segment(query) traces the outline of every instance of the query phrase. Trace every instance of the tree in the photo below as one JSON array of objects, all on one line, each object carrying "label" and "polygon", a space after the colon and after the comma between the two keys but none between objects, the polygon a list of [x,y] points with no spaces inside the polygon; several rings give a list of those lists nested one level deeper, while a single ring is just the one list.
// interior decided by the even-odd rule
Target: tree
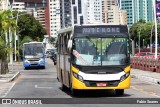
[{"label": "tree", "polygon": [[[32,40],[37,41],[42,41],[44,37],[44,36],[46,33],[46,31],[39,22],[39,21],[36,20],[32,15],[24,13],[20,13],[19,16],[18,21],[19,31],[21,31],[20,33],[21,37],[20,35],[20,40],[24,40],[22,39],[26,36],[28,36],[32,38]],[[22,14],[24,15],[21,15]]]},{"label": "tree", "polygon": [[[7,57],[8,53],[12,51],[14,49],[10,48],[9,44],[10,46],[10,42],[8,41],[9,37],[8,35],[9,31],[9,29],[12,33],[13,35],[13,33],[16,29],[17,28],[16,24],[16,20],[15,20],[11,18],[10,17],[12,13],[10,12],[12,11],[7,10],[0,13],[0,53],[1,65],[1,69],[0,74],[7,74],[5,73],[9,72],[8,65]],[[12,41],[11,42],[12,44]]]},{"label": "tree", "polygon": [[54,37],[50,37],[49,40],[50,45],[51,44],[55,44],[56,38]]}]

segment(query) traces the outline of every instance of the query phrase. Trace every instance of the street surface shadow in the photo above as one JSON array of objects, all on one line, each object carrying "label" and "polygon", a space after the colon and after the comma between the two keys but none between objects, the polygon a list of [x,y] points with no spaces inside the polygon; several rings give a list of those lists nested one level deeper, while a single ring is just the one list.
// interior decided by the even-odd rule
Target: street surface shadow
[{"label": "street surface shadow", "polygon": [[128,97],[132,95],[127,94],[126,95],[124,91],[124,95],[120,95],[122,96],[118,95],[120,96],[116,95],[116,94],[114,90],[79,90],[76,95],[77,96],[72,96],[70,90],[68,89],[64,91],[63,91],[61,87],[58,88],[73,98],[94,98],[109,97]]},{"label": "street surface shadow", "polygon": [[39,67],[30,67],[28,68],[23,69],[26,70],[43,70],[47,68]]}]

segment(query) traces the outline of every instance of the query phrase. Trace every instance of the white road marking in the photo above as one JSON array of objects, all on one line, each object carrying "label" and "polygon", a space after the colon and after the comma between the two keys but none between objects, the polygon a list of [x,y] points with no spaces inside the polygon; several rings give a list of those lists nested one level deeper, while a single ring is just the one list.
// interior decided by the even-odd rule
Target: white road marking
[{"label": "white road marking", "polygon": [[37,85],[35,85],[35,88],[38,88],[45,89],[43,88],[48,89],[52,89],[54,87],[40,87]]}]

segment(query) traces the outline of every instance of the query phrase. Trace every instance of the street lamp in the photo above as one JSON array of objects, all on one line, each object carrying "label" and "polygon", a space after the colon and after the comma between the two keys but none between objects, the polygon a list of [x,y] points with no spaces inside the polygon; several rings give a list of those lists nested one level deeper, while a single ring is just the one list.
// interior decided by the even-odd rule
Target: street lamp
[{"label": "street lamp", "polygon": [[140,39],[141,27],[143,26],[140,25],[139,37],[139,53],[140,51]]},{"label": "street lamp", "polygon": [[[18,42],[20,41],[18,39],[20,39],[18,38],[17,33],[16,31],[14,32],[15,40],[14,42],[15,42],[15,47],[14,48],[15,48],[14,52],[15,51],[15,63],[17,61],[17,58],[16,58],[16,49],[17,47],[16,47],[16,42],[18,40]],[[25,15],[26,13],[22,14],[19,15],[19,10],[16,17],[16,25],[17,25],[18,17],[22,15]],[[18,43],[18,46],[19,46],[19,43]],[[18,52],[18,55],[19,55],[19,52]],[[15,18],[15,17],[12,17]],[[19,51],[19,49],[18,50]],[[18,33],[19,33],[19,32]],[[19,48],[19,47],[18,48]]]},{"label": "street lamp", "polygon": [[152,24],[151,34],[150,39],[150,52],[152,52],[152,35],[154,24]]},{"label": "street lamp", "polygon": [[154,15],[154,19],[155,29],[155,59],[157,59],[157,38],[158,40],[157,33],[157,23],[156,10],[156,4],[155,6],[156,2],[155,0],[152,0],[153,6],[154,12],[153,10]]},{"label": "street lamp", "polygon": [[144,47],[144,38],[143,40],[143,49]]}]

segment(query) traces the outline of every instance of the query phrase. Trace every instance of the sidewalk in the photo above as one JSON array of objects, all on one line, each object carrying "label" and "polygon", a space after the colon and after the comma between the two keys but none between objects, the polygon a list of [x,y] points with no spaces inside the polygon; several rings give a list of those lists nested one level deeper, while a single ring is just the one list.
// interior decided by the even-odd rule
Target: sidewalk
[{"label": "sidewalk", "polygon": [[160,73],[148,71],[138,70],[140,69],[133,69],[132,67],[131,72],[131,76],[132,78],[136,78],[146,81],[158,84],[160,84]]},{"label": "sidewalk", "polygon": [[[16,79],[20,75],[20,72],[18,70],[13,70],[12,66],[19,66],[22,65],[22,62],[14,62],[13,64],[8,64],[8,67],[9,67],[9,72],[7,74],[0,74],[0,83],[6,83],[6,82],[10,82]],[[13,71],[12,70],[13,70]]]},{"label": "sidewalk", "polygon": [[8,72],[7,74],[0,75],[0,83],[9,82],[10,82],[17,78],[20,74],[20,72],[16,71],[12,72]]}]

